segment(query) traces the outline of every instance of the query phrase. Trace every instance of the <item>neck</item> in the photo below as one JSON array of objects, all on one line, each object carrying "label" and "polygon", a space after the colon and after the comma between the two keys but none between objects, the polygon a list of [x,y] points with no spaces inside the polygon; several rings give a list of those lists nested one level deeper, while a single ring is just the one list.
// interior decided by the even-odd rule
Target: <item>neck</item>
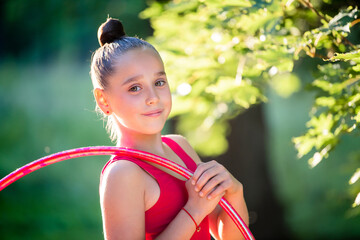
[{"label": "neck", "polygon": [[163,147],[162,141],[161,138],[161,133],[153,134],[149,134],[133,133],[135,132],[130,133],[126,133],[122,132],[122,133],[118,140],[117,146],[120,147],[126,147],[139,150],[149,152],[158,155],[164,155],[165,151]]}]

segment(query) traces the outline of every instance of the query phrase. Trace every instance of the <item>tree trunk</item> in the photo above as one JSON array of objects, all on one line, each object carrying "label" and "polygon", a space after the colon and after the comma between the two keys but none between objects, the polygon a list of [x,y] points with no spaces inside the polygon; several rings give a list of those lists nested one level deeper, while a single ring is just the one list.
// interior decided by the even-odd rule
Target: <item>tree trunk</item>
[{"label": "tree trunk", "polygon": [[[227,153],[215,159],[225,166],[244,186],[244,195],[248,207],[250,219],[250,229],[257,240],[264,239],[290,239],[289,234],[284,223],[283,211],[275,196],[272,183],[270,176],[268,164],[268,154],[266,148],[266,127],[264,122],[263,109],[263,105],[256,105],[230,121],[231,129],[231,134],[228,136],[229,146]],[[203,159],[206,161],[211,159]]]}]

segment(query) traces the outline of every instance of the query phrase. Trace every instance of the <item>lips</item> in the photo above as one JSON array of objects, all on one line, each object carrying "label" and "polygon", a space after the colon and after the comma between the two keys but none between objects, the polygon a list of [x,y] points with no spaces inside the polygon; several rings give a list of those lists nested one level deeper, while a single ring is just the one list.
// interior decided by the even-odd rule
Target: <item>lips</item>
[{"label": "lips", "polygon": [[163,111],[163,109],[158,109],[156,110],[150,111],[142,114],[142,115],[150,117],[157,117],[161,115]]}]

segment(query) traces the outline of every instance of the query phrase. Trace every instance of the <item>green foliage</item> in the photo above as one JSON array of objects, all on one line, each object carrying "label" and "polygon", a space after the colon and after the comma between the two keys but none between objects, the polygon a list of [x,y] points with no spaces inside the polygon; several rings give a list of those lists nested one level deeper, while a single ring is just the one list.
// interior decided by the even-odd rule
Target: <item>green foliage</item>
[{"label": "green foliage", "polygon": [[[275,189],[285,211],[284,214],[288,227],[297,239],[359,239],[360,231],[359,227],[360,221],[360,207],[350,208],[358,192],[357,186],[358,182],[348,185],[353,172],[359,165],[360,153],[357,149],[360,143],[352,136],[346,135],[342,137],[341,142],[323,163],[310,170],[306,161],[299,161],[296,156],[296,152],[289,141],[293,136],[297,136],[306,130],[304,124],[308,118],[307,113],[313,102],[314,97],[312,93],[301,91],[291,95],[285,100],[270,90],[268,96],[269,101],[264,107],[269,139],[268,146],[270,158],[267,163],[272,168],[271,175]],[[296,71],[301,79],[307,76],[308,66],[301,65],[301,69],[297,68]]]},{"label": "green foliage", "polygon": [[[277,131],[269,143],[272,151],[278,154],[272,158],[271,168],[277,168],[275,182],[286,210],[287,218],[300,239],[310,239],[318,235],[334,239],[338,229],[346,233],[358,232],[360,193],[359,169],[360,152],[356,148],[360,117],[359,90],[360,55],[354,34],[359,28],[358,10],[354,8],[342,9],[347,1],[323,0],[230,0],[176,0],[172,1],[155,1],[140,16],[151,19],[155,33],[151,41],[161,51],[172,86],[175,102],[172,115],[177,121],[177,129],[189,138],[202,155],[217,155],[227,150],[226,135],[230,132],[228,121],[254,104],[274,100],[273,92],[277,92],[277,105],[271,109],[269,131]],[[34,159],[62,150],[89,145],[111,145],[100,120],[96,117],[88,72],[91,52],[98,46],[95,33],[98,26],[109,15],[123,20],[129,36],[138,34],[141,38],[151,33],[145,21],[139,21],[134,13],[144,7],[145,1],[76,1],[13,0],[0,2],[3,41],[0,47],[3,54],[0,67],[0,153],[0,172],[3,176]],[[3,239],[98,239],[103,236],[97,190],[100,171],[108,156],[96,159],[77,160],[33,173],[0,193],[0,232]],[[294,139],[298,155],[312,158],[309,162],[313,167],[328,156],[330,160],[309,172],[303,161],[291,161],[292,149],[285,140],[302,132],[304,103],[311,98],[302,91],[304,86],[314,96],[306,133]],[[312,64],[300,74],[296,67]],[[74,59],[81,59],[82,65],[74,63]],[[342,151],[333,151],[337,145]],[[353,202],[354,209],[347,210]],[[350,183],[349,190],[343,187]]]},{"label": "green foliage", "polygon": [[[267,101],[266,90],[269,86],[283,97],[288,97],[295,92],[300,90],[303,82],[293,71],[295,62],[305,59],[304,53],[310,57],[318,59],[313,71],[314,78],[306,89],[316,94],[310,114],[310,119],[306,124],[307,132],[303,135],[292,139],[300,157],[310,154],[309,165],[313,167],[320,163],[339,143],[343,135],[355,135],[358,130],[360,117],[359,96],[360,64],[358,46],[348,41],[351,31],[358,22],[358,8],[350,6],[331,16],[316,9],[323,4],[316,0],[314,5],[308,0],[291,1],[283,0],[266,1],[256,0],[223,1],[217,0],[206,1],[200,0],[176,0],[166,4],[154,3],[140,15],[144,18],[150,18],[154,31],[154,37],[149,39],[159,50],[165,61],[168,74],[173,83],[172,89],[174,94],[175,108],[172,114],[177,120],[177,130],[187,136],[198,152],[203,155],[218,155],[227,150],[226,136],[229,131],[228,120],[255,104]],[[331,4],[330,0],[324,4]]]},{"label": "green foliage", "polygon": [[[96,37],[97,28],[109,16],[119,18],[125,23],[128,35],[147,36],[151,33],[148,22],[138,19],[137,14],[147,5],[143,0],[125,1],[110,0],[106,1],[83,1],[9,0],[0,2],[1,55],[0,60],[0,178],[35,159],[64,150],[80,147],[98,145],[112,145],[104,129],[104,124],[94,111],[95,105],[89,71],[91,53],[99,46]],[[102,168],[110,156],[97,156],[80,158],[52,165],[28,175],[0,192],[0,239],[8,240],[27,239],[104,239],[99,199],[99,177]]]},{"label": "green foliage", "polygon": [[[268,2],[264,1],[175,1],[165,5],[155,3],[140,15],[145,18],[151,18],[152,25],[155,30],[154,35],[150,40],[157,48],[164,59],[168,75],[173,84],[172,89],[174,94],[175,108],[171,115],[178,120],[177,130],[188,137],[199,153],[203,155],[217,155],[223,153],[227,148],[226,135],[229,130],[227,121],[252,105],[266,100],[264,93],[266,83],[275,77],[272,86],[284,95],[288,95],[299,89],[299,80],[290,73],[293,67],[293,51],[286,43],[296,41],[293,36],[287,37],[288,42],[284,41],[284,33],[278,27],[284,17],[281,1]],[[191,86],[191,91],[181,92],[184,85]],[[283,84],[287,78],[294,83],[287,86]]]},{"label": "green foliage", "polygon": [[27,61],[30,57],[32,61],[45,62],[52,59],[56,56],[84,61],[89,60],[89,52],[99,46],[97,41],[96,34],[98,26],[105,21],[108,15],[122,20],[127,27],[127,34],[132,35],[138,34],[141,38],[151,34],[151,29],[146,21],[142,21],[138,18],[137,13],[146,7],[146,2],[141,0],[125,1],[109,0],[105,1],[89,0],[85,1],[59,0],[50,1],[44,0],[9,0],[0,2],[0,26],[2,38],[0,48],[2,55],[1,57],[15,58]]},{"label": "green foliage", "polygon": [[[318,165],[323,159],[328,157],[331,150],[333,150],[340,140],[342,135],[347,134],[357,135],[359,131],[360,93],[359,75],[360,63],[359,52],[358,47],[352,44],[347,38],[350,31],[350,27],[355,23],[358,16],[358,9],[350,7],[348,9],[342,10],[335,16],[328,21],[324,17],[321,22],[322,26],[316,28],[304,33],[301,45],[299,49],[304,50],[306,54],[312,57],[320,57],[325,61],[318,65],[318,70],[314,73],[315,78],[311,84],[310,88],[316,95],[313,107],[310,113],[311,120],[306,123],[308,130],[304,135],[294,138],[293,141],[298,151],[298,156],[301,157],[308,154],[315,148],[315,151],[308,161],[311,167]],[[360,203],[357,196],[353,206],[359,205]],[[332,63],[326,63],[327,60]],[[318,52],[322,53],[320,56]]]},{"label": "green foliage", "polygon": [[[0,121],[0,174],[1,178],[18,168],[34,160],[56,152],[79,147],[97,145],[111,145],[110,141],[104,129],[101,120],[95,115],[93,99],[88,71],[88,66],[74,62],[53,62],[45,68],[40,64],[21,64],[8,62],[0,66],[0,78],[7,82],[1,85],[0,110],[1,114]],[[26,176],[2,191],[0,195],[0,225],[1,239],[102,239],[102,225],[98,191],[99,183],[99,175],[103,166],[110,157],[107,156],[81,158],[46,167]]]}]

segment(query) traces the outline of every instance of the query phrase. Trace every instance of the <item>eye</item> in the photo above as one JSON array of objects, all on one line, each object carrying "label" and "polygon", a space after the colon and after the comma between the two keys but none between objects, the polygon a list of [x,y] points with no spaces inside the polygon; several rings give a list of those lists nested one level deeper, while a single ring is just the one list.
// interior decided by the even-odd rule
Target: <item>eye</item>
[{"label": "eye", "polygon": [[138,85],[130,87],[129,92],[137,92],[141,90],[140,86],[136,86]]},{"label": "eye", "polygon": [[158,80],[155,82],[155,86],[162,86],[166,84],[166,81],[161,79],[162,80]]}]

